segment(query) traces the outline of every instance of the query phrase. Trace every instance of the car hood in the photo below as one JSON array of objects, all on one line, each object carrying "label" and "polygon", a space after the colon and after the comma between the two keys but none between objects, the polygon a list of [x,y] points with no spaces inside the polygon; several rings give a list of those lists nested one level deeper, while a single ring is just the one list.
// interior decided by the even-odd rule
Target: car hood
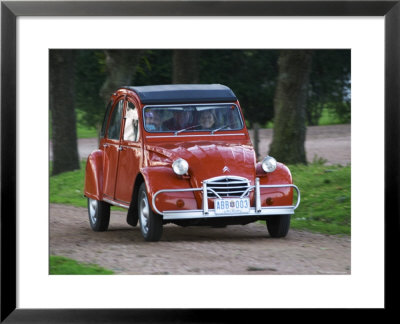
[{"label": "car hood", "polygon": [[154,153],[159,156],[149,160],[161,160],[162,155],[171,163],[178,158],[184,158],[189,164],[189,173],[194,185],[199,186],[203,180],[219,176],[238,176],[247,178],[253,182],[255,175],[255,167],[256,161],[254,149],[251,145],[245,145],[231,144],[226,142],[204,141],[197,141],[199,142],[161,143],[154,145],[146,145],[147,150]]}]

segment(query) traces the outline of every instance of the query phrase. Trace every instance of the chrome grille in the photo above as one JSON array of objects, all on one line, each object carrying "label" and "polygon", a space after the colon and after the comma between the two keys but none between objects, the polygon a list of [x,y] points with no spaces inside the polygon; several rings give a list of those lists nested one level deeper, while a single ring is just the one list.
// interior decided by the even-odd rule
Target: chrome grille
[{"label": "chrome grille", "polygon": [[[223,177],[218,177],[205,180],[208,189],[212,189],[214,191],[208,190],[208,194],[209,198],[228,197],[241,197],[248,188],[250,184],[249,180],[245,178],[232,176],[221,176]],[[248,197],[248,192],[247,194],[243,197]],[[218,196],[214,194],[217,192]]]}]

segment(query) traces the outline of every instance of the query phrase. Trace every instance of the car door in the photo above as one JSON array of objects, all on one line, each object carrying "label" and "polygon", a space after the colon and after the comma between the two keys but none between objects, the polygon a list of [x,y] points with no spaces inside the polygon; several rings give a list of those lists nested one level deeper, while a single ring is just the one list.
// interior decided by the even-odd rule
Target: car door
[{"label": "car door", "polygon": [[119,151],[119,157],[117,175],[117,182],[115,192],[115,199],[125,204],[129,204],[131,200],[134,182],[139,171],[142,159],[142,150],[140,129],[139,120],[139,115],[137,107],[132,99],[128,98],[126,102],[125,113],[123,122],[123,126]]},{"label": "car door", "polygon": [[103,165],[103,193],[105,198],[114,199],[115,188],[118,165],[119,152],[121,131],[122,120],[124,104],[124,96],[116,101],[112,110],[110,119],[107,131],[105,138],[102,142],[103,150],[104,151],[103,158],[104,156]]}]

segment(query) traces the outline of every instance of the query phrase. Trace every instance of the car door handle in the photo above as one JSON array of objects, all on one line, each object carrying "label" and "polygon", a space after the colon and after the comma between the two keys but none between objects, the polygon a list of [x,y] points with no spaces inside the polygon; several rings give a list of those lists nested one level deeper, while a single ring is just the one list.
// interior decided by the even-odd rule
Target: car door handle
[{"label": "car door handle", "polygon": [[119,148],[118,146],[118,151],[122,151],[124,149],[121,145]]},{"label": "car door handle", "polygon": [[106,147],[110,146],[106,143],[102,145],[104,146],[102,147]]}]

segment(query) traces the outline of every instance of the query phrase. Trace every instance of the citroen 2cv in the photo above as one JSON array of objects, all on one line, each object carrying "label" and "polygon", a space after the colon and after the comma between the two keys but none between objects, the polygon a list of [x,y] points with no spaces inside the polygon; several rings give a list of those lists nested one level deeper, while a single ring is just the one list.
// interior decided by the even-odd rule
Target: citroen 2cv
[{"label": "citroen 2cv", "polygon": [[[217,84],[205,85],[186,85],[128,86],[119,89],[112,95],[106,111],[101,131],[99,148],[92,152],[87,159],[84,194],[88,201],[88,211],[90,226],[95,232],[108,230],[111,205],[127,208],[127,223],[135,227],[139,223],[142,235],[146,241],[157,241],[161,238],[164,224],[171,223],[183,226],[206,225],[217,227],[265,220],[269,234],[273,237],[284,237],[288,233],[291,216],[300,203],[300,191],[293,183],[289,169],[269,155],[258,163],[244,120],[238,99],[230,88]],[[294,189],[298,193],[294,204]]]}]

